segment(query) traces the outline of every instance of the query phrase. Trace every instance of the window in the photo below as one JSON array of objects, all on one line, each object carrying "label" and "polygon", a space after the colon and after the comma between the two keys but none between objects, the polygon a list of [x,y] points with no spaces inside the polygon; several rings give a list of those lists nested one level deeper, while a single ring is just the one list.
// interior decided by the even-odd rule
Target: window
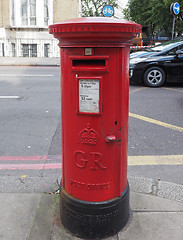
[{"label": "window", "polygon": [[53,17],[53,1],[55,0],[8,0],[6,1],[10,1],[10,22],[11,26],[16,27],[27,27],[31,26],[31,27],[35,26],[40,27],[46,27],[50,24],[52,23]]},{"label": "window", "polygon": [[22,47],[23,57],[37,57],[37,44],[22,44]]},{"label": "window", "polygon": [[31,44],[30,47],[30,57],[37,57],[37,44]]},{"label": "window", "polygon": [[183,45],[182,45],[177,48],[182,51],[183,51]]},{"label": "window", "polygon": [[15,43],[11,43],[12,51],[12,57],[15,57],[16,55],[16,48]]},{"label": "window", "polygon": [[44,44],[44,57],[49,57],[49,44]]},{"label": "window", "polygon": [[5,50],[4,43],[2,43],[2,55],[4,58],[5,54]]},{"label": "window", "polygon": [[177,48],[175,48],[173,49],[169,51],[168,51],[167,55],[175,55],[175,54],[177,50]]},{"label": "window", "polygon": [[15,23],[15,11],[14,0],[11,0],[11,18],[12,24],[14,27]]},{"label": "window", "polygon": [[179,46],[171,50],[166,54],[168,55],[175,55],[177,50],[183,50],[183,46],[181,46],[183,45]]},{"label": "window", "polygon": [[44,0],[44,25],[47,26],[48,26],[49,18],[49,13],[48,0]]},{"label": "window", "polygon": [[21,5],[21,13],[22,25],[28,25],[28,7],[27,0],[22,0]]},{"label": "window", "polygon": [[21,15],[22,25],[36,25],[36,0],[21,0]]},{"label": "window", "polygon": [[36,0],[29,0],[30,8],[30,25],[36,25]]}]

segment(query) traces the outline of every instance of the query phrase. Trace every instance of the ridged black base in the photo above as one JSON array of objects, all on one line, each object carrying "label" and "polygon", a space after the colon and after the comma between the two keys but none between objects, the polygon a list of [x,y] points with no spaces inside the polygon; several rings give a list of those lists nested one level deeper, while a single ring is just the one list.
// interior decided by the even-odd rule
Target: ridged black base
[{"label": "ridged black base", "polygon": [[108,237],[113,235],[119,232],[126,224],[129,218],[130,213],[129,204],[129,184],[121,196],[122,197],[112,199],[107,201],[99,202],[92,202],[84,201],[77,199],[66,193],[66,191],[62,188],[60,192],[60,213],[62,224],[76,236],[83,238],[97,239],[99,238]]}]

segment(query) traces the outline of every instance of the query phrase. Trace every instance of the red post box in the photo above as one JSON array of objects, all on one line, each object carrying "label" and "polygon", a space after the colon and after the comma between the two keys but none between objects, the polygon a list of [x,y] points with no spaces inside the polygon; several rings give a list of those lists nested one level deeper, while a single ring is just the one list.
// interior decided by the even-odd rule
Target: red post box
[{"label": "red post box", "polygon": [[62,167],[62,185],[60,195],[60,200],[61,206],[60,210],[61,220],[64,226],[79,237],[90,238],[99,238],[112,235],[116,233],[127,223],[129,216],[129,188],[127,180],[127,159],[128,137],[128,109],[129,87],[129,63],[130,41],[141,29],[140,25],[124,20],[120,20],[108,18],[80,18],[67,21],[49,26],[49,31],[55,38],[59,39],[59,43],[61,54],[61,78],[62,132]]}]

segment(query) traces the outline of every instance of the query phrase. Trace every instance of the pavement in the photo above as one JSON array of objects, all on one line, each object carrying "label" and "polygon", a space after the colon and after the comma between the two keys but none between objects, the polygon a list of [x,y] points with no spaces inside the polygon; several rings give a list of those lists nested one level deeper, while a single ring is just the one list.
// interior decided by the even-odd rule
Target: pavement
[{"label": "pavement", "polygon": [[[144,178],[131,177],[128,177],[130,188],[130,205],[132,212],[132,214],[126,226],[117,234],[105,239],[108,240],[165,240],[182,240],[183,232],[183,185],[178,185],[173,183],[161,181],[160,179],[155,180]],[[63,227],[59,217],[59,195],[56,190],[59,188],[58,183],[61,179],[55,179],[55,183],[51,185],[49,191],[42,193],[29,191],[31,192],[18,193],[13,191],[13,189],[7,193],[5,191],[0,193],[0,206],[1,210],[0,227],[0,240],[80,240]],[[7,66],[59,66],[59,58],[50,59],[46,58],[16,58],[0,57],[0,65]]]},{"label": "pavement", "polygon": [[60,66],[60,58],[44,58],[26,57],[0,57],[0,66]]},{"label": "pavement", "polygon": [[[158,180],[155,182],[150,179],[131,177],[129,177],[130,191],[130,204],[132,211],[132,215],[126,226],[117,234],[105,240],[160,240],[182,240],[183,232],[183,186]],[[63,227],[59,217],[60,212],[59,207],[59,194],[56,193],[56,185],[52,185],[52,192],[38,193],[16,193],[12,192],[6,193],[0,193],[0,205],[1,209],[0,228],[0,239],[3,240],[65,240],[79,240],[79,238],[75,237]]]}]

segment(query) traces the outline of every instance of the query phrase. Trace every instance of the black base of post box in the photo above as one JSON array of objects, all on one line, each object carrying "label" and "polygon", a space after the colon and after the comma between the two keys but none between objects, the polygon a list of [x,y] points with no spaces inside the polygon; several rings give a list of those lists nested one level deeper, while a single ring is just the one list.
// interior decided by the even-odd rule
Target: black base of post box
[{"label": "black base of post box", "polygon": [[129,200],[129,184],[121,196],[122,197],[112,199],[107,201],[99,202],[93,202],[83,201],[75,198],[70,195],[62,188],[60,190],[60,213],[61,219],[63,226],[76,236],[83,238],[96,239],[107,237],[111,236],[119,232],[126,224],[128,220],[130,215]]}]

